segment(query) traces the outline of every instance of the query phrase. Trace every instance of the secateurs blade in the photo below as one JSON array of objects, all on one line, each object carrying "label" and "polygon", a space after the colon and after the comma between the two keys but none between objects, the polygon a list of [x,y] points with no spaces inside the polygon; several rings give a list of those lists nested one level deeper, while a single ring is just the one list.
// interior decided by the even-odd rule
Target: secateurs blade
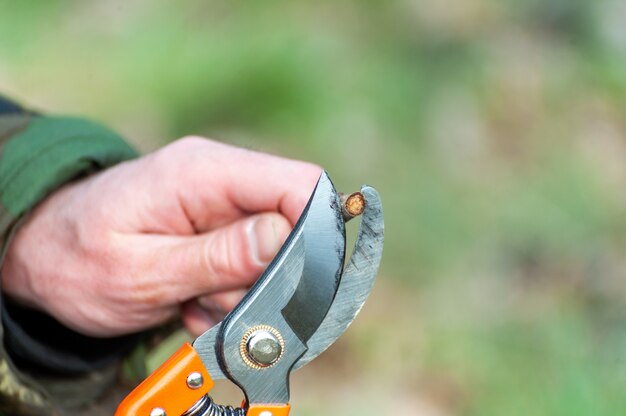
[{"label": "secateurs blade", "polygon": [[[238,305],[218,324],[197,338],[192,345],[186,344],[128,395],[118,408],[115,416],[200,416],[223,415],[252,416],[286,416],[289,412],[289,377],[291,372],[310,362],[330,346],[342,335],[361,309],[371,290],[381,260],[384,229],[382,208],[379,196],[374,188],[364,185],[358,195],[363,203],[361,221],[355,246],[345,270],[345,203],[341,199],[325,171],[321,176],[303,213],[279,252],[262,275]],[[228,378],[240,387],[245,397],[242,407],[236,409],[216,404],[207,394],[216,380]]]}]

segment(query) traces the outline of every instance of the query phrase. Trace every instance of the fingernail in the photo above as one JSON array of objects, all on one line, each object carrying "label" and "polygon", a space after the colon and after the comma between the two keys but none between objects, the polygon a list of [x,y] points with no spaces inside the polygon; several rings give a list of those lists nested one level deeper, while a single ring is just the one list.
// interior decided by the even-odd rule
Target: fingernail
[{"label": "fingernail", "polygon": [[266,216],[262,216],[254,221],[251,225],[248,230],[250,249],[253,260],[260,265],[267,265],[274,257],[280,248],[281,244],[279,240],[274,219]]}]

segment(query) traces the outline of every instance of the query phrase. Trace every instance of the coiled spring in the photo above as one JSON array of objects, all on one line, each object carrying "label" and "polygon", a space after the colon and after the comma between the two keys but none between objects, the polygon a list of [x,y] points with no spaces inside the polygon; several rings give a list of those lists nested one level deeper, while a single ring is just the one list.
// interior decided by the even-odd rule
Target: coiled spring
[{"label": "coiled spring", "polygon": [[245,416],[245,410],[240,408],[234,408],[231,406],[223,406],[215,403],[209,395],[205,395],[191,408],[186,412],[185,412],[183,416]]}]

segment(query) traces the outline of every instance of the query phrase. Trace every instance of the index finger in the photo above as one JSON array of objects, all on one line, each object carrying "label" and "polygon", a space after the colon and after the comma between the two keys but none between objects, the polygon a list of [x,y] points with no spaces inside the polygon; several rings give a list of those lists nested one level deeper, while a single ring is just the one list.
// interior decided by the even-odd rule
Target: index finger
[{"label": "index finger", "polygon": [[184,211],[196,230],[202,232],[233,221],[244,216],[261,212],[278,212],[284,215],[292,225],[296,223],[308,200],[322,171],[320,167],[310,163],[285,158],[228,145],[203,138],[192,137],[180,140],[175,153],[184,153],[177,157],[178,180],[177,195]]}]

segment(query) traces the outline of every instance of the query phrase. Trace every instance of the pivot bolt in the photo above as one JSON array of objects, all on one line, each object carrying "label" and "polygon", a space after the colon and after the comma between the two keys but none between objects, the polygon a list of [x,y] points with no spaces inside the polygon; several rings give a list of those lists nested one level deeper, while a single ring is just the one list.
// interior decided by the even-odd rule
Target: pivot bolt
[{"label": "pivot bolt", "polygon": [[193,373],[189,374],[186,381],[189,388],[194,389],[194,390],[199,388],[202,387],[203,383],[203,376],[198,372],[191,372]]},{"label": "pivot bolt", "polygon": [[257,369],[261,369],[269,367],[275,364],[282,356],[284,349],[284,342],[280,333],[273,327],[266,325],[261,325],[252,328],[247,331],[242,340],[240,347],[241,354],[243,361],[251,367]]},{"label": "pivot bolt", "polygon": [[278,339],[270,332],[266,330],[260,330],[253,333],[250,337],[247,343],[247,350],[250,358],[259,365],[265,367],[269,366],[277,361],[282,352],[282,348]]}]

